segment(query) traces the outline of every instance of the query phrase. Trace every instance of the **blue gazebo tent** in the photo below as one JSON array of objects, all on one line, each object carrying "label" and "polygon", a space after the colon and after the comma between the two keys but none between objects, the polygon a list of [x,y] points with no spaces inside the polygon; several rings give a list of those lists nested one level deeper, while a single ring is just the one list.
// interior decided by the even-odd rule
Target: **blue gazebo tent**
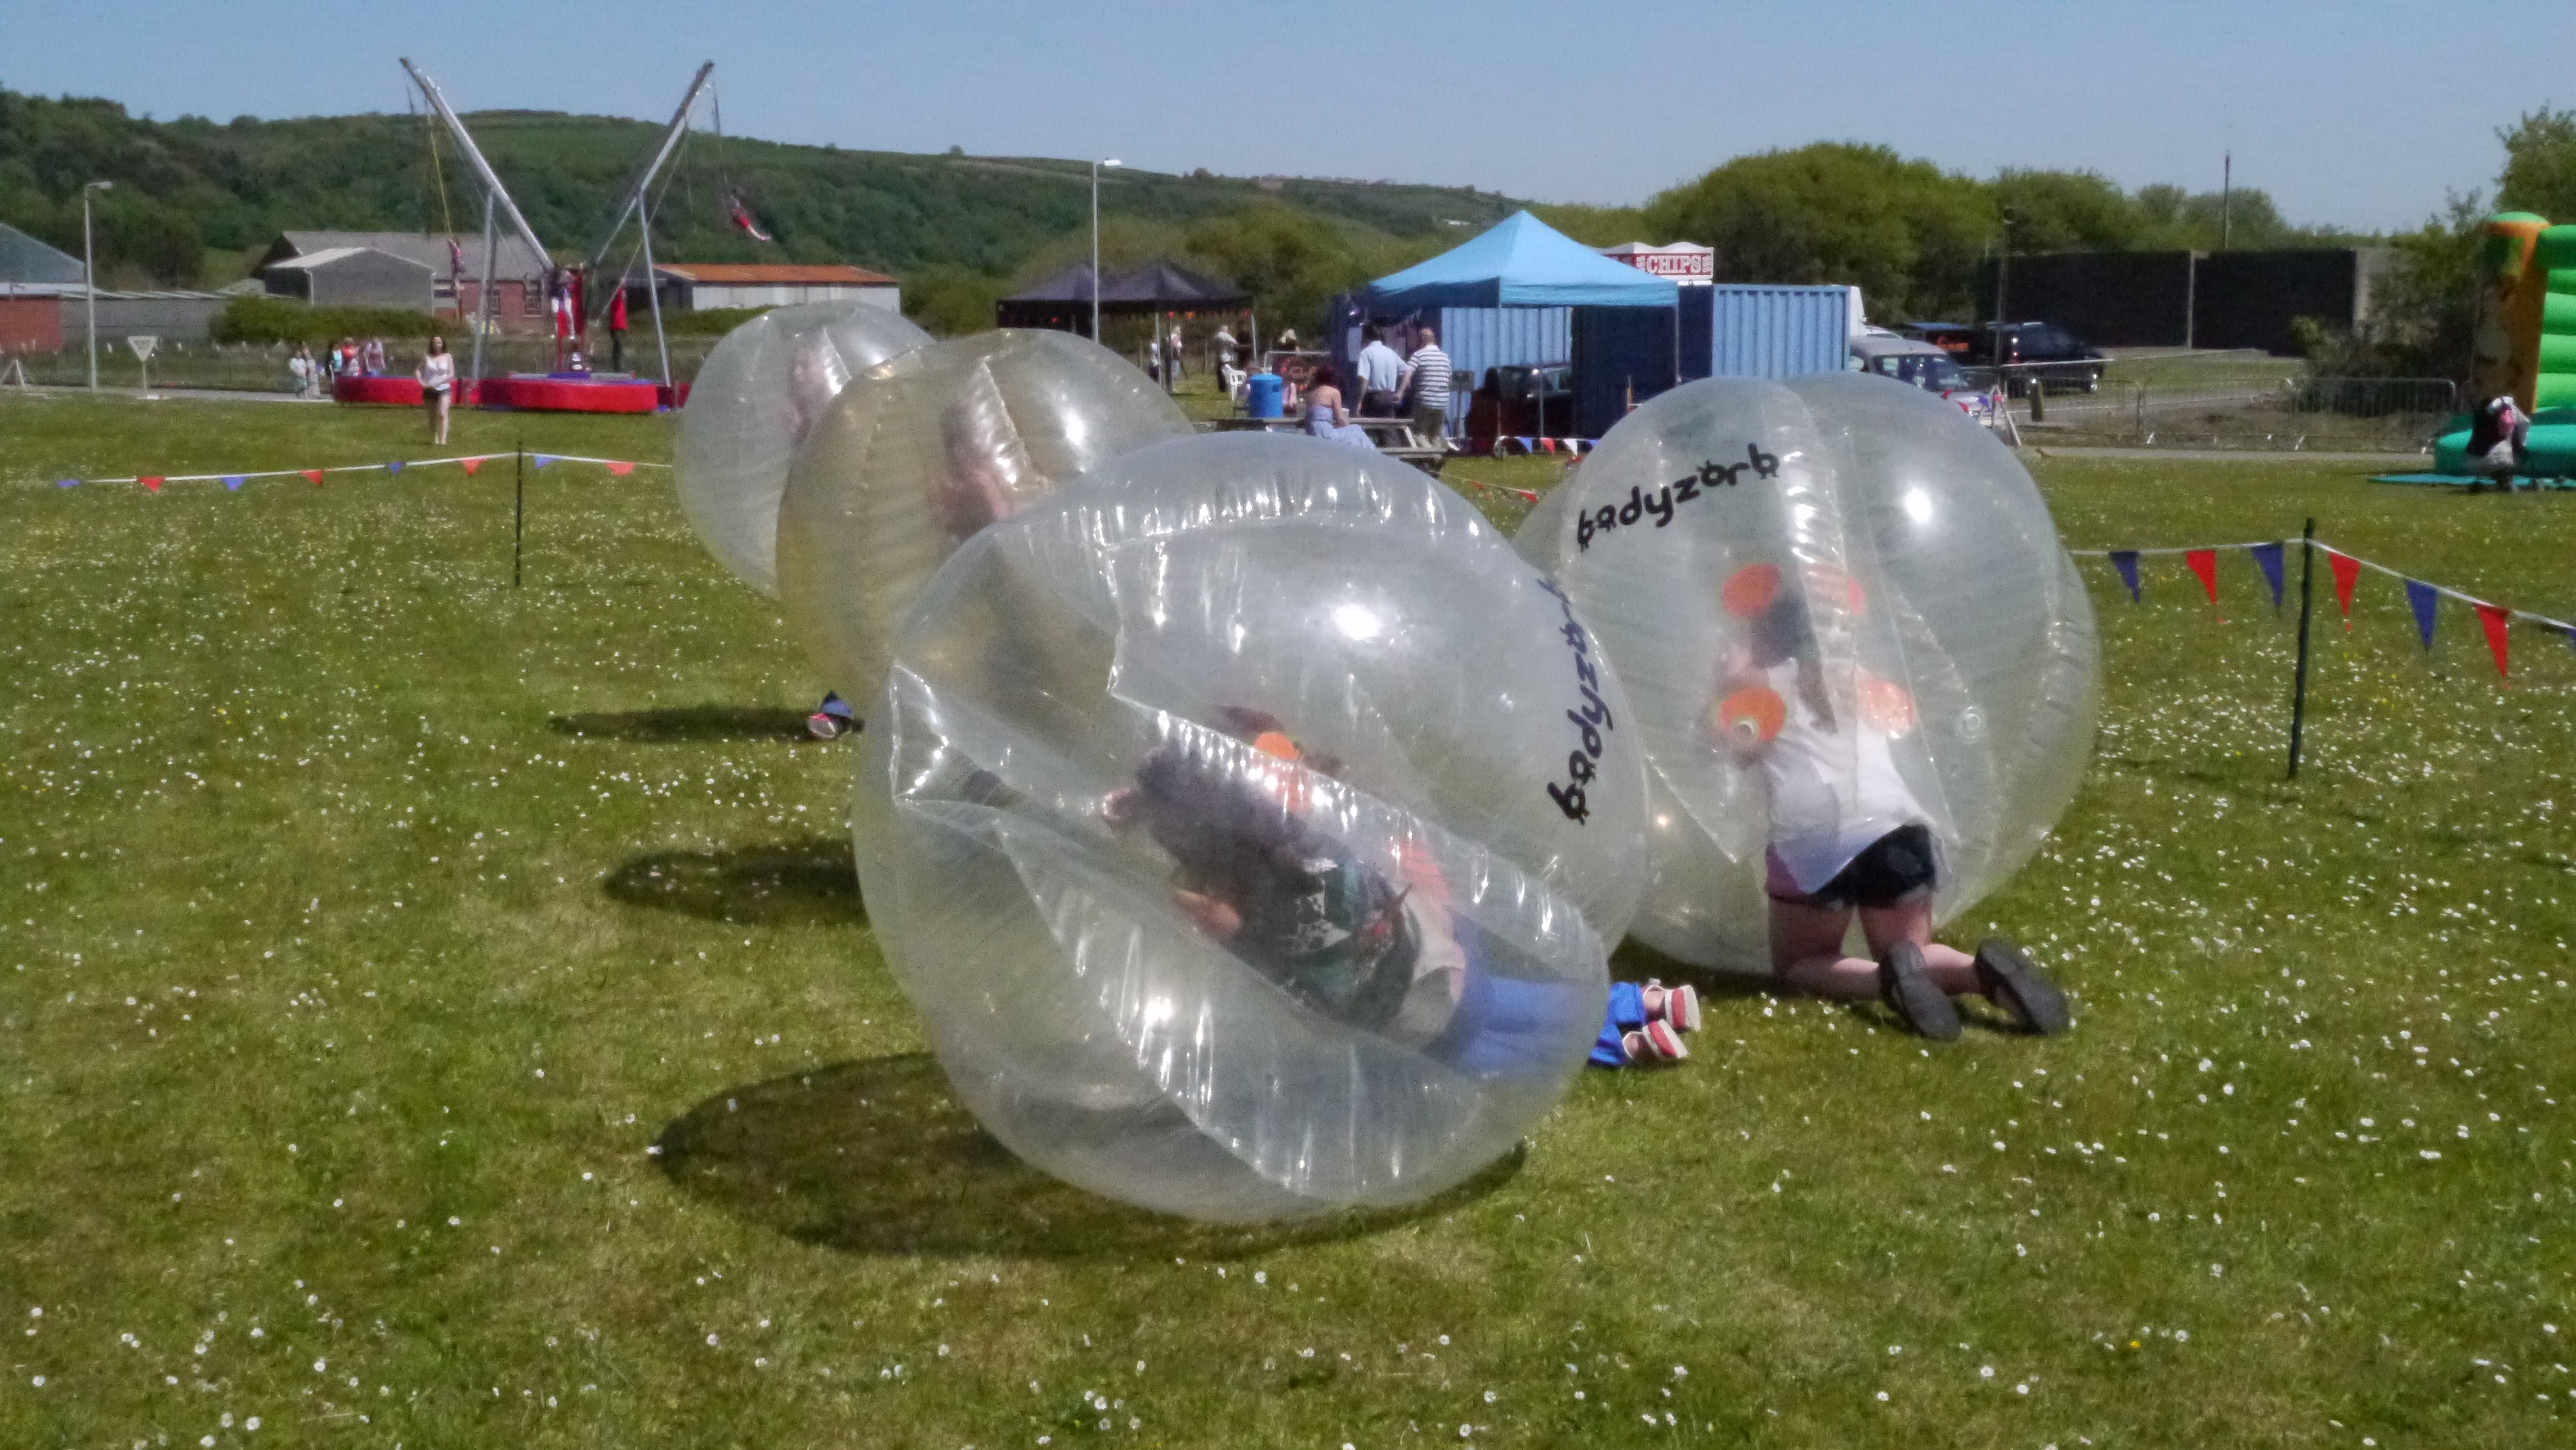
[{"label": "blue gazebo tent", "polygon": [[[1611,260],[1522,210],[1453,250],[1375,282],[1333,331],[1337,352],[1356,350],[1356,311],[1378,320],[1416,320],[1436,327],[1456,369],[1480,383],[1491,367],[1574,364],[1577,416],[1564,424],[1566,432],[1595,437],[1614,420],[1632,393],[1640,401],[1673,385],[1678,284]],[[1452,399],[1452,424],[1464,418],[1471,400],[1463,393]]]},{"label": "blue gazebo tent", "polygon": [[1676,306],[1679,288],[1673,281],[1612,260],[1554,230],[1527,211],[1521,211],[1453,250],[1370,284],[1371,308],[1382,313],[1437,307],[1485,307]]}]

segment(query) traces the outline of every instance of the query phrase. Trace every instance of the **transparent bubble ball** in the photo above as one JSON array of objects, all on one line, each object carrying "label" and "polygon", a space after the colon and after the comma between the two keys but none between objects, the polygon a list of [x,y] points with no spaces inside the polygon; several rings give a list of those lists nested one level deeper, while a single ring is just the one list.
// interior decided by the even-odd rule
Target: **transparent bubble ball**
[{"label": "transparent bubble ball", "polygon": [[1618,681],[1561,596],[1471,506],[1420,472],[1357,450],[1302,438],[1239,434],[1170,441],[1120,458],[966,542],[919,594],[893,641],[893,664],[867,730],[852,814],[869,917],[961,1100],[997,1138],[1038,1167],[1109,1198],[1214,1221],[1253,1221],[1415,1201],[1457,1184],[1511,1149],[1566,1090],[1602,1022],[1606,957],[1642,887],[1643,769]]},{"label": "transparent bubble ball", "polygon": [[876,369],[848,391],[814,429],[792,468],[779,518],[778,565],[783,602],[814,666],[830,686],[853,699],[873,693],[884,672],[888,642],[905,607],[951,551],[978,529],[1042,499],[1059,481],[1147,444],[1190,434],[1191,423],[1157,384],[1115,354],[1081,337],[1054,331],[1006,330],[933,344]]},{"label": "transparent bubble ball", "polygon": [[867,303],[842,301],[791,305],[767,311],[726,333],[704,363],[679,414],[674,454],[676,483],[682,510],[710,552],[743,581],[766,594],[777,594],[775,543],[778,512],[790,464],[808,432],[855,375],[930,341],[928,334],[893,310]]},{"label": "transparent bubble ball", "polygon": [[1627,416],[1523,524],[1515,542],[1559,579],[1622,672],[1648,765],[1651,881],[1632,933],[1686,963],[1768,972],[1766,877],[1775,852],[1793,873],[1909,814],[1931,829],[1940,864],[1935,919],[1951,919],[2022,867],[2067,807],[2090,760],[2099,694],[2092,607],[2036,485],[2012,453],[1949,402],[1906,384],[1857,373],[1787,379],[1706,379],[1663,394]]}]

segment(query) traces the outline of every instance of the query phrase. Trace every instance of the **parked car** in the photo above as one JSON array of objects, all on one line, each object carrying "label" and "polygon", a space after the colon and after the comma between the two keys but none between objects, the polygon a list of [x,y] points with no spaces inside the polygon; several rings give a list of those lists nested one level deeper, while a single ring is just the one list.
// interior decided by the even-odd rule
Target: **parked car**
[{"label": "parked car", "polygon": [[1990,373],[1980,379],[1959,366],[1948,351],[1933,343],[1873,329],[1850,340],[1854,368],[1925,389],[1957,405],[1971,418],[1991,426],[2002,403],[2002,394],[1993,387]]},{"label": "parked car", "polygon": [[2009,394],[2021,397],[2035,378],[2049,391],[2097,391],[2109,359],[2065,328],[2043,322],[1974,325],[1943,322],[1917,322],[1907,324],[1904,334],[1931,343],[1965,364],[2004,367]]}]

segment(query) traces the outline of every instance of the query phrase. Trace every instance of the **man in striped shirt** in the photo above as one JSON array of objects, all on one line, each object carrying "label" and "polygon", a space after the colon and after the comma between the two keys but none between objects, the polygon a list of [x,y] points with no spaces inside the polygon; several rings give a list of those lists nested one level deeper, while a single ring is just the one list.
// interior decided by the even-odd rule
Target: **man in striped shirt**
[{"label": "man in striped shirt", "polygon": [[1447,418],[1452,389],[1453,367],[1446,353],[1439,347],[1435,329],[1424,327],[1418,330],[1419,344],[1410,356],[1397,390],[1410,401],[1415,432],[1427,440],[1445,437]]}]

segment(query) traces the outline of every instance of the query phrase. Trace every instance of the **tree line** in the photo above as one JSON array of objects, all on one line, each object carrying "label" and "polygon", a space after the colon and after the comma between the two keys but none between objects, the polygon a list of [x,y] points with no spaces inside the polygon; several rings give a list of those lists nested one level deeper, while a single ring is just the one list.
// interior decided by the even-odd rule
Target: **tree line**
[{"label": "tree line", "polygon": [[[1821,143],[1734,158],[1635,207],[1533,206],[1543,218],[1585,243],[1690,240],[1715,247],[1720,280],[1859,285],[1873,317],[1977,316],[1977,267],[1997,251],[2212,249],[2250,248],[2383,242],[2397,251],[2377,319],[2358,337],[2317,336],[2337,367],[2450,374],[2466,355],[2475,231],[2484,197],[2458,197],[2426,226],[2385,239],[2290,223],[2259,187],[2220,193],[2153,184],[2130,191],[2092,171],[2013,169],[1978,179],[1873,144]],[[115,180],[95,201],[102,280],[131,285],[214,285],[239,276],[284,228],[475,231],[481,221],[476,189],[453,146],[420,116],[148,121],[107,100],[33,97],[0,89],[0,219],[77,253],[82,183]],[[1090,171],[1079,161],[862,152],[691,132],[654,200],[658,260],[852,262],[897,275],[915,319],[946,335],[989,327],[995,299],[1089,256]],[[1524,203],[1477,189],[1120,170],[1102,173],[1102,254],[1110,269],[1165,257],[1226,278],[1250,293],[1267,329],[1313,326],[1328,298],[1456,245]],[[534,112],[483,112],[467,122],[533,225],[564,255],[585,253],[658,127],[640,121]],[[2537,111],[2505,131],[2495,202],[2576,220],[2576,111]],[[728,200],[738,195],[776,240],[757,243],[730,223]]]}]

